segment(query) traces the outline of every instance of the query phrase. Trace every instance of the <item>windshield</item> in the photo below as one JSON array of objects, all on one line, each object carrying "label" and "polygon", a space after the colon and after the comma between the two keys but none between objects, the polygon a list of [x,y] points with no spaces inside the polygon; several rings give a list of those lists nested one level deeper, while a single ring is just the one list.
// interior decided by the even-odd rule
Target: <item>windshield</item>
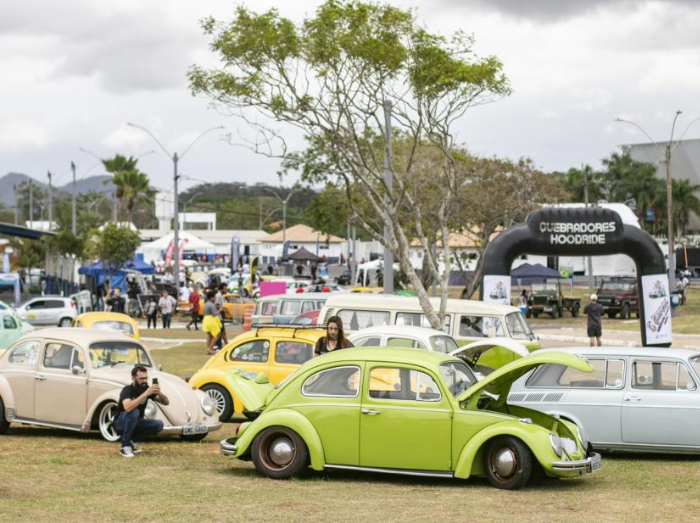
[{"label": "windshield", "polygon": [[532,284],[532,292],[549,291],[556,291],[557,289],[557,284],[555,283],[542,283],[538,284]]},{"label": "windshield", "polygon": [[125,334],[132,335],[134,334],[134,329],[132,325],[128,323],[124,322],[116,321],[100,321],[92,324],[91,328],[96,330],[125,333]]},{"label": "windshield", "polygon": [[122,363],[129,364],[139,364],[148,367],[154,367],[147,352],[142,346],[136,343],[116,341],[107,341],[94,343],[89,347],[90,359],[93,368],[99,368],[105,366],[111,366]]},{"label": "windshield", "polygon": [[692,358],[691,359],[690,361],[693,368],[698,375],[700,375],[700,356],[697,356]]},{"label": "windshield", "polygon": [[440,372],[450,393],[456,397],[473,385],[477,383],[477,379],[469,368],[464,362],[458,361],[451,361],[440,365]]},{"label": "windshield", "polygon": [[438,352],[447,354],[458,349],[459,347],[453,338],[449,336],[439,336],[438,335],[430,337],[430,343],[432,350]]},{"label": "windshield", "polygon": [[632,287],[632,283],[624,282],[604,282],[601,287],[601,291],[630,291]]},{"label": "windshield", "polygon": [[518,311],[506,315],[506,322],[511,338],[516,339],[524,339],[529,340],[534,339],[534,335],[522,313]]}]

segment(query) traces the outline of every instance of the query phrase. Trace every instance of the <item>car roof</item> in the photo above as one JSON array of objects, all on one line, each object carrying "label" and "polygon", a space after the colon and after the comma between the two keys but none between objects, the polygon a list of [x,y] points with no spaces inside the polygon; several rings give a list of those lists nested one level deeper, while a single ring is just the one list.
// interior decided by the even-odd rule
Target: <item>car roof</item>
[{"label": "car roof", "polygon": [[326,292],[313,292],[309,293],[305,292],[306,293],[302,293],[288,294],[280,295],[280,299],[289,300],[311,300],[315,299],[318,300],[320,299],[327,300],[330,294]]},{"label": "car roof", "polygon": [[588,357],[603,356],[628,356],[663,357],[686,358],[696,356],[700,356],[700,350],[675,348],[657,347],[594,347],[583,346],[579,347],[553,348],[540,349],[536,352],[545,351],[549,351],[564,352],[578,354],[584,354]]},{"label": "car roof", "polygon": [[449,336],[448,334],[442,331],[426,327],[398,325],[388,325],[384,326],[377,326],[365,328],[354,332],[348,337],[355,338],[363,337],[369,335],[403,335],[412,336],[416,338],[425,338],[435,336]]},{"label": "car roof", "polygon": [[306,340],[315,341],[319,338],[324,335],[326,331],[322,327],[316,326],[311,326],[287,324],[281,324],[278,326],[252,327],[251,330],[240,335],[229,342],[240,341],[260,337],[289,337],[302,339]]},{"label": "car roof", "polygon": [[33,331],[21,337],[20,340],[29,339],[36,339],[47,338],[57,340],[65,341],[69,343],[84,345],[86,346],[92,343],[108,341],[128,341],[134,343],[139,342],[124,334],[114,332],[80,328],[64,328],[54,327]]},{"label": "car roof", "polygon": [[366,362],[364,361],[395,363],[410,363],[421,364],[429,366],[435,366],[447,361],[461,361],[456,357],[433,351],[428,351],[420,349],[400,348],[366,348],[362,347],[349,349],[331,351],[311,360],[326,363],[330,361],[341,363]]},{"label": "car roof", "polygon": [[134,319],[127,315],[123,313],[112,312],[106,311],[94,311],[81,314],[75,319],[79,320],[108,321],[118,321],[135,324],[138,323]]},{"label": "car roof", "polygon": [[[402,296],[366,293],[351,293],[331,293],[326,303],[327,307],[342,307],[363,306],[371,308],[395,309],[401,311],[406,310],[412,313],[414,308],[419,313],[423,312],[417,297],[411,296]],[[467,307],[472,306],[476,308],[475,313],[482,314],[500,314],[520,311],[520,309],[513,306],[472,300],[448,299],[448,310],[450,305]],[[440,298],[431,298],[432,307],[439,307]]]}]

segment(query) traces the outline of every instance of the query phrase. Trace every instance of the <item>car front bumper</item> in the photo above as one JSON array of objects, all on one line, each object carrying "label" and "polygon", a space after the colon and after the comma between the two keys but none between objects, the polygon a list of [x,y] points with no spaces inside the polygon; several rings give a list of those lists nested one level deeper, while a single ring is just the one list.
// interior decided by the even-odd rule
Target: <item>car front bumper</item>
[{"label": "car front bumper", "polygon": [[232,438],[220,441],[220,449],[223,455],[229,457],[234,456],[237,450],[235,443],[238,438]]},{"label": "car front bumper", "polygon": [[559,461],[551,463],[553,472],[562,473],[581,473],[596,472],[600,470],[601,455],[597,453],[592,453],[586,458],[581,460],[567,461]]},{"label": "car front bumper", "polygon": [[[160,434],[167,435],[183,435],[186,425],[172,426],[165,425],[163,429]],[[222,425],[219,421],[218,423],[202,424],[193,424],[196,425],[204,425],[207,429],[207,433],[213,432],[221,429]]]}]

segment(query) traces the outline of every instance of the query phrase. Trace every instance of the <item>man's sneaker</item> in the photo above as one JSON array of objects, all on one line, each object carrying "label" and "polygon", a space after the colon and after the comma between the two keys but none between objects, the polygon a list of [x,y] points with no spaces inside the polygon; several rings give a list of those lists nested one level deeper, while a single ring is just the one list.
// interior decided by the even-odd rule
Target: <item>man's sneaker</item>
[{"label": "man's sneaker", "polygon": [[125,458],[133,458],[134,456],[133,449],[129,446],[125,446],[127,447],[121,447],[120,451],[120,455]]},{"label": "man's sneaker", "polygon": [[134,454],[138,454],[143,452],[143,448],[142,450],[136,443],[132,441],[131,444],[132,453]]}]

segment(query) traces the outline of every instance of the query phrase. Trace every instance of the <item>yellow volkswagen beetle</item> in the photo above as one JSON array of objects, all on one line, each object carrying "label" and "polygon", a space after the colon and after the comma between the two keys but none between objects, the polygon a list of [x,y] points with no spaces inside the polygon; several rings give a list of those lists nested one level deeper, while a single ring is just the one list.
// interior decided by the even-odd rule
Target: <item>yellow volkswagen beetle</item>
[{"label": "yellow volkswagen beetle", "polygon": [[220,421],[226,421],[235,413],[240,415],[243,411],[243,405],[230,388],[225,373],[236,367],[248,372],[266,373],[271,384],[277,384],[294,371],[302,364],[313,357],[316,341],[326,333],[324,329],[297,325],[261,328],[255,328],[234,338],[189,379],[189,384],[207,393],[216,403]]},{"label": "yellow volkswagen beetle", "polygon": [[107,312],[101,312],[90,312],[79,315],[73,322],[73,327],[85,328],[113,332],[119,332],[127,335],[137,340],[140,339],[139,327],[137,322],[129,316],[123,313]]}]

